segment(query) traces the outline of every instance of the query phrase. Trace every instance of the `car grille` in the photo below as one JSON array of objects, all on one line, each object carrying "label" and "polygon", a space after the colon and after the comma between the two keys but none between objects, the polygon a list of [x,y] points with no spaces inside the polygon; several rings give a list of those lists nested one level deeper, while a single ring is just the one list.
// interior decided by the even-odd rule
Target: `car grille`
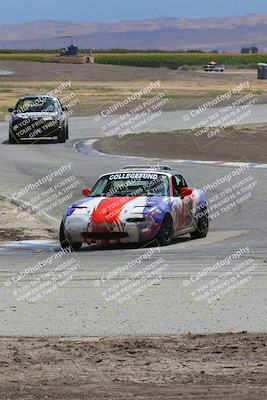
[{"label": "car grille", "polygon": [[100,240],[105,239],[107,240],[120,239],[128,237],[128,233],[124,232],[86,232],[84,235],[85,238],[92,239]]},{"label": "car grille", "polygon": [[145,218],[143,217],[132,217],[134,218],[129,218],[125,221],[131,223],[145,222]]}]

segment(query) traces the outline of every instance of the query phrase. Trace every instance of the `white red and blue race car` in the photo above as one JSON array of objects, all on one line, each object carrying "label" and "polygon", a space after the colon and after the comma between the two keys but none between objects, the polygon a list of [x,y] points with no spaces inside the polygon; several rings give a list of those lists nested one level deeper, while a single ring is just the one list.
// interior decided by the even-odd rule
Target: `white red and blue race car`
[{"label": "white red and blue race car", "polygon": [[189,233],[193,239],[206,237],[209,227],[209,221],[206,196],[203,190],[189,188],[184,178],[170,167],[166,166],[151,167],[147,166],[128,166],[117,172],[102,175],[92,189],[85,188],[83,192],[84,198],[71,204],[65,211],[60,229],[60,241],[62,248],[70,247],[75,251],[79,250],[83,243],[89,244],[96,243],[106,244],[117,243],[139,243],[157,240],[160,245],[169,245],[172,239]]}]

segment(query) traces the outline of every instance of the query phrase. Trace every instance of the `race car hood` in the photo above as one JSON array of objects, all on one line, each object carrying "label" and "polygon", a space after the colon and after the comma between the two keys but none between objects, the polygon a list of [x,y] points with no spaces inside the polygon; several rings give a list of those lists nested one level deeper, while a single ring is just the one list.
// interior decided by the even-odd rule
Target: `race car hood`
[{"label": "race car hood", "polygon": [[154,214],[158,216],[162,213],[167,211],[170,207],[170,201],[168,197],[156,196],[152,197],[141,196],[137,197],[109,197],[111,198],[104,197],[88,198],[80,200],[74,203],[67,209],[66,216],[69,216],[73,214],[88,214],[89,220],[97,224],[106,223],[113,223],[118,220],[123,221],[132,218],[143,217],[146,215]]}]

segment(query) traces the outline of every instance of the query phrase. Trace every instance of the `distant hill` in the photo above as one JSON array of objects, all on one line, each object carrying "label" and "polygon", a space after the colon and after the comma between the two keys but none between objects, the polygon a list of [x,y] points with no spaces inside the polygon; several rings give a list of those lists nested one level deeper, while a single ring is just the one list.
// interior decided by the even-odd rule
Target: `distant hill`
[{"label": "distant hill", "polygon": [[189,49],[194,49],[228,51],[239,51],[241,47],[257,46],[262,50],[267,50],[267,15],[250,14],[242,17],[234,17],[206,19],[164,18],[133,21],[121,21],[113,23],[105,22],[101,23],[95,22],[74,22],[68,21],[64,22],[47,20],[40,20],[18,25],[2,25],[0,31],[0,48],[15,48],[19,49],[44,48],[53,48],[66,47],[69,43],[68,39],[58,38],[62,36],[73,35],[75,44],[82,48],[102,49],[115,48],[144,49],[162,49],[166,50]]}]

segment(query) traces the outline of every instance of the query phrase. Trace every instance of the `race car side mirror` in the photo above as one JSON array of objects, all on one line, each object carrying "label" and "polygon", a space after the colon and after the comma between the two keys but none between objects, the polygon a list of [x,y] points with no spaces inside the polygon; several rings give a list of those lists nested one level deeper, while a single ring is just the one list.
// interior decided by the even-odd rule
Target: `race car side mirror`
[{"label": "race car side mirror", "polygon": [[185,187],[180,189],[181,197],[183,199],[188,196],[190,196],[193,192],[193,190],[191,188]]},{"label": "race car side mirror", "polygon": [[90,193],[91,193],[91,189],[89,188],[84,188],[82,191],[82,195],[85,197],[89,197]]},{"label": "race car side mirror", "polygon": [[12,113],[14,110],[14,108],[10,107],[12,108],[8,108],[8,112]]}]

